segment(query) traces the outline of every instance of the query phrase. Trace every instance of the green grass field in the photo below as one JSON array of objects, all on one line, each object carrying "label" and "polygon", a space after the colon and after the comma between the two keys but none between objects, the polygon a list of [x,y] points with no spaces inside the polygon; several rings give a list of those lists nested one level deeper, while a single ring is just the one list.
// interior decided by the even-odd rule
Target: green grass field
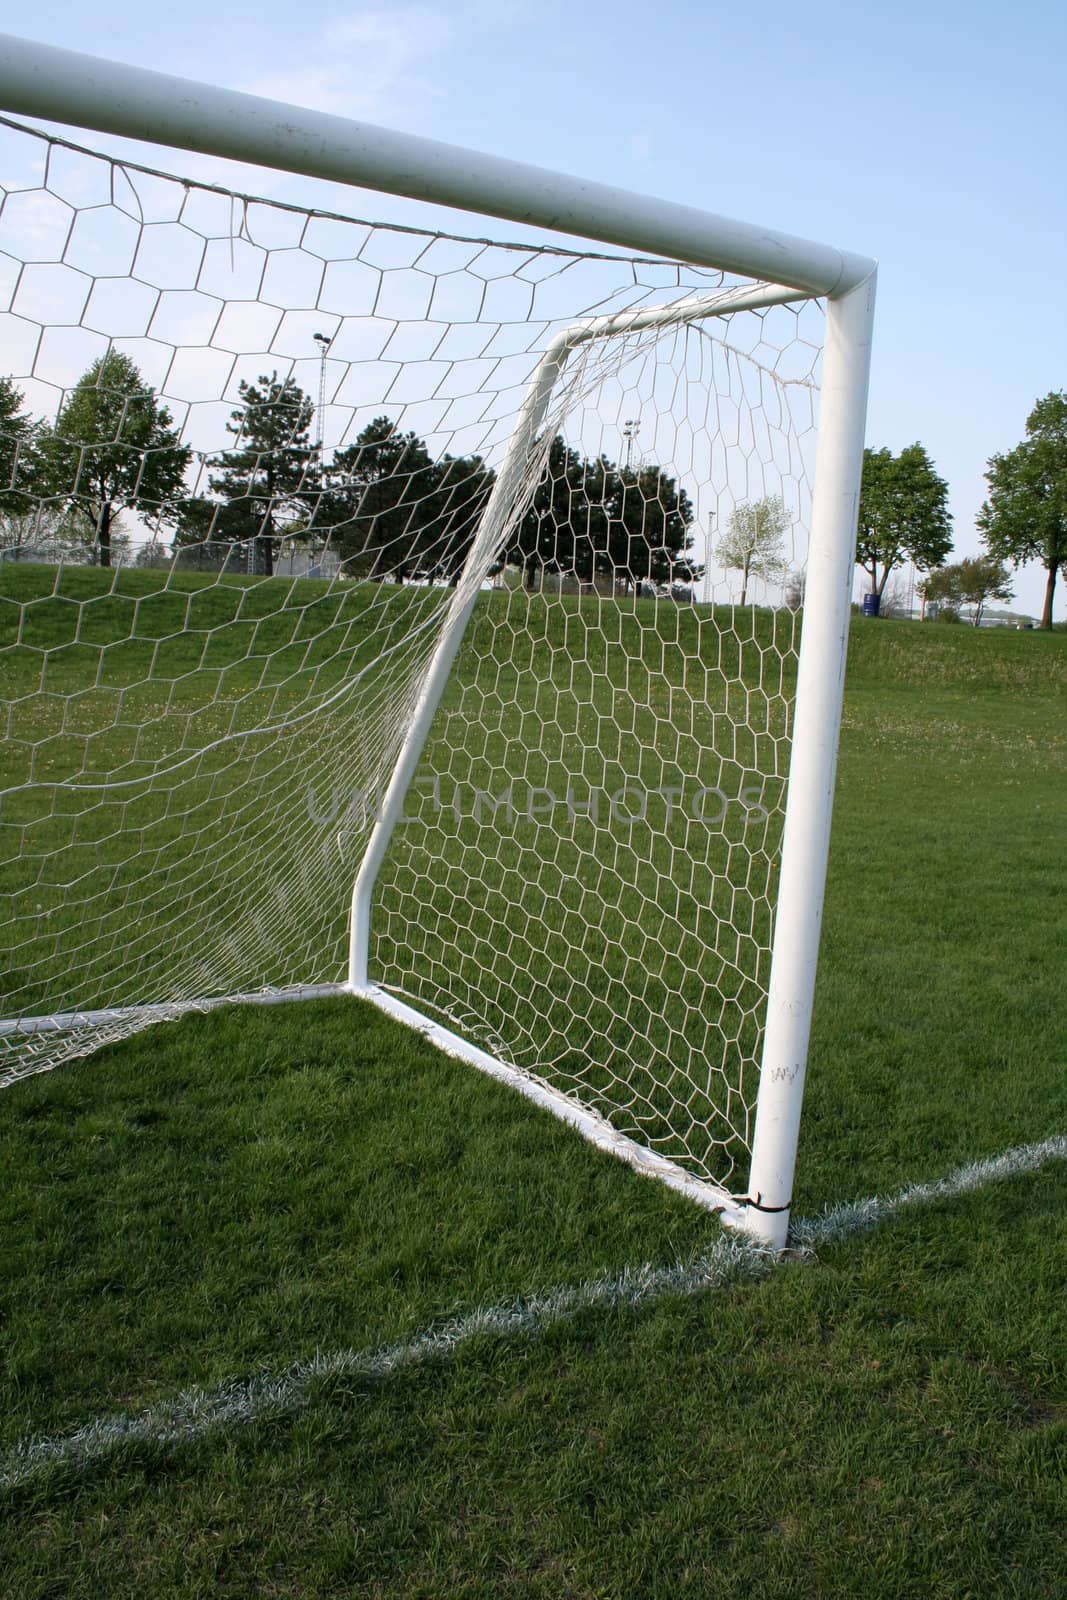
[{"label": "green grass field", "polygon": [[[520,593],[486,595],[468,637],[379,885],[373,975],[509,1059],[593,1100],[627,1132],[717,1181],[742,1182],[767,980],[797,621],[791,613],[708,611]],[[417,668],[434,642],[433,624],[451,593],[391,585],[219,581],[25,567],[0,573],[0,630],[12,752],[0,831],[0,894],[7,893],[8,1010],[23,1016],[244,992],[262,985],[336,982],[346,974],[349,887],[370,815],[349,800],[383,782]],[[641,815],[612,816],[616,795]],[[504,822],[490,807],[514,795]]]},{"label": "green grass field", "polygon": [[[350,1001],[218,1013],[156,1028],[0,1095],[4,1411],[0,1443],[0,1593],[12,1600],[41,1596],[723,1596],[1056,1596],[1065,1592],[1061,1529],[1067,1505],[1067,1342],[1063,1322],[1067,1162],[904,1210],[874,1230],[820,1242],[814,1257],[693,1293],[669,1285],[638,1303],[589,1304],[481,1335],[391,1373],[352,1360],[310,1388],[301,1404],[182,1439],[159,1434],[19,1473],[16,1442],[168,1406],[182,1391],[290,1371],[315,1355],[387,1347],[479,1309],[652,1266],[696,1263],[718,1247],[714,1222],[584,1144],[511,1094]],[[1067,1048],[1063,996],[1067,638],[857,620],[853,628],[820,977],[794,1214],[935,1180],[972,1161],[1067,1131]],[[227,659],[190,658],[187,711],[205,703],[203,672],[229,673],[233,695],[273,695],[245,635]],[[286,669],[336,683],[362,647],[357,604],[339,649]],[[82,682],[74,655],[54,661],[66,695]],[[264,584],[241,603],[273,612]],[[267,614],[244,625],[289,628],[293,620]],[[641,651],[664,653],[646,622]]]}]

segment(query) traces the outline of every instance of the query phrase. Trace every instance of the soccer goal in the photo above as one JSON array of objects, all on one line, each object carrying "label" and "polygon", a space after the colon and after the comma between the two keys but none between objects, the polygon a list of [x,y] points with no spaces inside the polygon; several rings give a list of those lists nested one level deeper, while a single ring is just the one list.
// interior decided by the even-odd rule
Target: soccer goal
[{"label": "soccer goal", "polygon": [[[6,743],[0,786],[0,1082],[12,1084],[156,1022],[225,1003],[353,994],[384,1009],[776,1249],[786,1238],[815,979],[845,658],[873,304],[873,263],[833,249],[531,168],[20,41],[0,41],[0,108],[186,151],[175,174],[10,120],[0,121],[0,654]],[[188,152],[247,161],[284,174],[273,199],[193,177]],[[389,220],[371,222],[369,189],[389,194]],[[445,225],[445,206],[496,221]]]}]

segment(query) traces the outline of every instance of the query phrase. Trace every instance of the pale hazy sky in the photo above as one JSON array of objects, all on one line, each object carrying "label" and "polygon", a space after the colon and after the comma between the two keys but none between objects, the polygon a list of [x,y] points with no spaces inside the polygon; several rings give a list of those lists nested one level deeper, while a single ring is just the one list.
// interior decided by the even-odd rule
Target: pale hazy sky
[{"label": "pale hazy sky", "polygon": [[[1019,442],[1034,399],[1067,385],[1067,323],[1061,295],[1067,269],[1064,157],[1067,7],[1052,0],[903,1],[866,7],[830,0],[748,6],[669,0],[653,5],[598,0],[447,0],[444,4],[320,5],[310,11],[274,0],[219,6],[193,0],[169,9],[123,0],[55,0],[38,10],[0,0],[0,30],[375,122],[612,183],[839,245],[879,258],[881,279],[867,442],[896,450],[918,438],[950,485],[957,556],[978,549],[973,517],[984,496],[986,458]],[[1045,575],[1031,567],[1016,580],[1016,607],[1037,611]],[[233,171],[197,158],[194,175],[233,182]],[[276,176],[270,193],[297,198]],[[1058,596],[1057,617],[1067,614],[1066,584]]]}]

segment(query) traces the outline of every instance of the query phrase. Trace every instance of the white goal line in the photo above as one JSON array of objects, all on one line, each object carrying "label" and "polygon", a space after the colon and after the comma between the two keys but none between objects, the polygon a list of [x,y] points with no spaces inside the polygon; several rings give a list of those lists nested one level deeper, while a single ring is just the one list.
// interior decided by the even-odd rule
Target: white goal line
[{"label": "white goal line", "polygon": [[[318,1354],[283,1370],[230,1381],[210,1389],[192,1388],[136,1414],[101,1415],[68,1434],[29,1436],[0,1458],[0,1489],[18,1488],[54,1468],[77,1472],[129,1445],[167,1446],[197,1442],[225,1429],[293,1415],[313,1403],[335,1378],[381,1381],[419,1367],[447,1361],[475,1339],[526,1340],[585,1311],[638,1307],[672,1295],[695,1295],[768,1276],[786,1257],[738,1238],[724,1236],[696,1263],[656,1267],[649,1265],[477,1309],[401,1341],[375,1349]],[[903,1211],[977,1191],[999,1181],[1035,1171],[1050,1162],[1067,1160],[1067,1136],[1059,1135],[962,1166],[940,1180],[907,1186],[890,1196],[876,1196],[828,1208],[814,1218],[794,1220],[791,1235],[802,1258],[811,1259],[814,1248],[877,1227]]]}]

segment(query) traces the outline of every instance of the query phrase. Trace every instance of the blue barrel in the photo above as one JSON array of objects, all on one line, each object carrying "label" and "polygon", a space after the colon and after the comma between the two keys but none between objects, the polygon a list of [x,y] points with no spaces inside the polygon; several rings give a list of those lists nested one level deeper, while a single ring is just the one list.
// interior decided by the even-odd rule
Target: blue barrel
[{"label": "blue barrel", "polygon": [[877,593],[866,593],[862,599],[862,614],[867,617],[878,617],[880,606],[880,595]]}]

